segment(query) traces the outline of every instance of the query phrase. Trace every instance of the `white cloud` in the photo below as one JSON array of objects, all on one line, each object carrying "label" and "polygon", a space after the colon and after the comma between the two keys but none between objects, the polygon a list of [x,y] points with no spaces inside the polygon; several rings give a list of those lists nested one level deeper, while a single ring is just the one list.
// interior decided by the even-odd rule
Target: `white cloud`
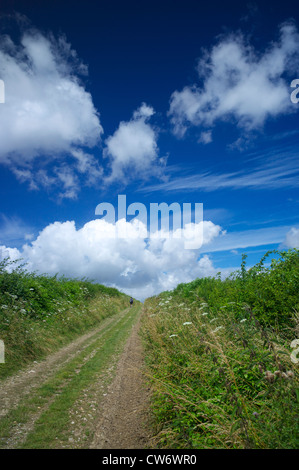
[{"label": "white cloud", "polygon": [[[0,162],[9,166],[21,181],[29,181],[32,190],[41,186],[60,185],[63,171],[48,173],[47,166],[54,162],[58,168],[66,164],[66,158],[74,159],[74,164],[68,161],[74,172],[78,171],[89,179],[92,170],[99,172],[99,166],[94,157],[82,152],[82,147],[93,147],[99,143],[103,131],[99,118],[99,114],[93,104],[91,95],[80,81],[79,76],[86,73],[87,69],[80,61],[63,36],[57,40],[52,36],[46,37],[36,30],[29,29],[22,35],[20,44],[15,44],[9,36],[1,36],[0,41],[0,75],[5,83],[5,102],[0,108]],[[75,184],[73,188],[74,193],[79,190]],[[86,161],[82,162],[83,153]],[[66,192],[71,191],[68,186]]]},{"label": "white cloud", "polygon": [[252,168],[248,167],[236,172],[218,174],[208,171],[202,173],[183,176],[174,177],[169,181],[148,186],[140,191],[146,192],[165,191],[194,191],[199,189],[208,192],[223,189],[240,189],[244,188],[270,190],[282,188],[298,187],[298,179],[299,167],[297,155],[281,150],[278,149],[276,154],[271,154],[270,157],[266,155],[261,155],[256,158],[257,162],[263,161]]},{"label": "white cloud", "polygon": [[110,176],[106,178],[107,182],[118,180],[129,181],[138,175],[139,178],[146,178],[153,175],[159,176],[161,169],[165,164],[165,160],[158,158],[158,146],[157,144],[158,132],[148,121],[154,114],[153,108],[143,103],[140,108],[135,111],[131,120],[127,122],[122,121],[114,134],[106,139],[106,148],[104,153],[110,162],[111,172]]},{"label": "white cloud", "polygon": [[[139,236],[138,224],[126,222],[129,236],[125,238],[115,238],[116,225],[125,221],[119,221],[115,224],[109,223],[102,219],[96,219],[87,223],[81,228],[77,230],[74,221],[69,221],[62,223],[56,222],[43,229],[35,240],[24,245],[21,251],[2,246],[2,256],[9,254],[15,259],[22,257],[28,264],[28,269],[42,273],[54,274],[59,273],[71,277],[86,277],[105,284],[112,285],[139,298],[144,298],[170,288],[174,288],[178,283],[190,281],[197,277],[207,276],[217,274],[207,254],[198,260],[199,250],[184,250],[184,238],[179,239],[171,238],[154,238],[144,239]],[[215,225],[211,222],[204,222],[204,244],[218,237],[221,231],[221,227]]]},{"label": "white cloud", "polygon": [[291,228],[288,226],[276,226],[272,227],[254,229],[232,232],[229,231],[222,236],[216,238],[203,247],[202,251],[208,253],[220,251],[229,251],[233,250],[259,246],[276,245],[280,245],[284,240],[287,232]]},{"label": "white cloud", "polygon": [[[9,258],[10,261],[18,261],[21,259],[21,255],[19,250],[17,248],[13,248],[7,247],[4,245],[0,246],[0,260],[5,260],[3,259]],[[14,265],[12,265],[8,267],[8,271],[10,271],[13,269]]]},{"label": "white cloud", "polygon": [[208,143],[212,142],[212,132],[210,131],[204,131],[206,132],[202,132],[199,139],[198,138],[198,143],[208,144]]},{"label": "white cloud", "polygon": [[[14,260],[23,259],[27,264],[27,269],[41,273],[55,274],[59,273],[69,277],[88,278],[104,284],[113,286],[141,300],[162,291],[174,289],[179,283],[188,282],[200,277],[215,276],[220,270],[224,278],[237,268],[216,269],[210,257],[210,253],[221,251],[229,251],[237,255],[237,250],[257,246],[276,245],[293,248],[299,246],[299,229],[285,226],[226,233],[221,228],[210,221],[203,221],[203,247],[199,250],[188,250],[183,247],[189,231],[183,232],[182,238],[152,236],[148,239],[141,237],[141,233],[145,234],[146,230],[138,220],[131,222],[119,221],[115,224],[109,223],[103,219],[96,219],[87,223],[78,230],[73,221],[53,223],[44,228],[34,240],[23,245],[22,249],[12,248],[5,245],[0,246],[0,258],[10,257]],[[121,225],[127,228],[127,238],[116,238],[116,232]]]},{"label": "white cloud", "polygon": [[25,235],[25,239],[29,240],[33,238],[33,234],[34,228],[25,223],[23,220],[18,217],[14,216],[9,217],[3,214],[0,214],[0,244],[12,244],[14,245],[22,243]]},{"label": "white cloud", "polygon": [[299,228],[292,227],[287,233],[283,245],[288,248],[298,248],[299,250]]},{"label": "white cloud", "polygon": [[198,74],[201,85],[186,86],[182,91],[175,91],[171,97],[169,113],[175,132],[178,136],[183,136],[190,125],[207,127],[211,127],[219,120],[227,120],[231,117],[238,126],[247,131],[261,128],[268,117],[275,117],[282,114],[296,111],[290,100],[290,83],[283,77],[286,72],[295,71],[298,64],[298,57],[299,36],[295,26],[289,22],[280,26],[280,38],[278,42],[273,42],[263,54],[257,53],[241,34],[232,34],[227,37],[223,37],[210,51],[205,51],[198,63]]}]

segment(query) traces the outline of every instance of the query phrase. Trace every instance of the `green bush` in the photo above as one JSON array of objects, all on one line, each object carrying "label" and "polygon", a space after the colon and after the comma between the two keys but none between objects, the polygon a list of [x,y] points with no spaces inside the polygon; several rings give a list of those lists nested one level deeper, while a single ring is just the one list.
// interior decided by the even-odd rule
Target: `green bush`
[{"label": "green bush", "polygon": [[[241,305],[245,303],[251,308],[257,318],[262,324],[278,328],[292,327],[294,323],[294,313],[299,310],[299,249],[284,251],[268,251],[260,262],[250,269],[246,270],[246,255],[243,255],[241,269],[222,281],[220,277],[199,279],[187,284],[181,284],[173,291],[191,301],[198,299],[205,300],[212,307],[219,308],[228,302],[234,302]],[[265,266],[265,261],[271,255],[275,255],[269,266]]]},{"label": "green bush", "polygon": [[145,313],[142,324],[142,335],[146,352],[147,371],[152,383],[152,409],[156,424],[155,435],[152,445],[157,448],[193,449],[210,448],[246,448],[297,449],[299,444],[299,376],[298,365],[291,360],[291,341],[298,338],[298,321],[294,314],[298,309],[298,249],[284,252],[271,252],[276,257],[265,267],[265,261],[271,253],[267,253],[257,265],[250,269],[246,270],[246,256],[243,256],[241,269],[222,281],[220,277],[199,279],[187,284],[181,284],[171,292],[164,292],[145,301]]}]

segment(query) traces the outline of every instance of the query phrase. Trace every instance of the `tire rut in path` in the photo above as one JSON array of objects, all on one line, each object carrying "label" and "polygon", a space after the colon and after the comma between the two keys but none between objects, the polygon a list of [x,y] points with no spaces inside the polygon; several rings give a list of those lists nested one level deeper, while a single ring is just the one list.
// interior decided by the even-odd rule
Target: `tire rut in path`
[{"label": "tire rut in path", "polygon": [[144,364],[142,343],[139,335],[140,323],[140,318],[134,326],[117,365],[115,376],[102,403],[98,421],[93,440],[90,446],[91,449],[139,449],[150,448],[151,432],[149,408],[150,398],[150,388],[146,381],[143,371]]}]

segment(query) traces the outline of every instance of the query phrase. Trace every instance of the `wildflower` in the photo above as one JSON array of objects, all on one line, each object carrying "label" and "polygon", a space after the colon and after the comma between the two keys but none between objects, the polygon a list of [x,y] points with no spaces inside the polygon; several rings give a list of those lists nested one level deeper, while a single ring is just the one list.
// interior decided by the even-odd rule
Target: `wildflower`
[{"label": "wildflower", "polygon": [[204,316],[208,315],[208,312],[204,312],[203,314],[202,312],[202,316]]},{"label": "wildflower", "polygon": [[[299,348],[293,350],[290,356],[292,362],[296,364],[299,362],[299,358],[297,357]],[[299,344],[299,339],[296,339],[292,341],[290,346],[292,347],[290,348],[296,348]]]},{"label": "wildflower", "polygon": [[189,325],[193,323],[191,322],[187,322],[183,323],[183,325]]},{"label": "wildflower", "polygon": [[254,417],[258,417],[259,415],[259,413],[255,412],[252,413]]},{"label": "wildflower", "polygon": [[6,305],[2,305],[1,308],[3,309],[7,309],[9,307]]},{"label": "wildflower", "polygon": [[245,318],[241,320],[240,323],[242,323],[248,320]]},{"label": "wildflower", "polygon": [[219,330],[223,328],[223,326],[221,326],[217,327],[214,331],[213,329],[213,333],[215,333]]},{"label": "wildflower", "polygon": [[20,309],[20,313],[25,314],[26,314],[26,310],[24,309]]},{"label": "wildflower", "polygon": [[170,338],[173,337],[177,337],[179,335],[174,334],[169,336]]}]

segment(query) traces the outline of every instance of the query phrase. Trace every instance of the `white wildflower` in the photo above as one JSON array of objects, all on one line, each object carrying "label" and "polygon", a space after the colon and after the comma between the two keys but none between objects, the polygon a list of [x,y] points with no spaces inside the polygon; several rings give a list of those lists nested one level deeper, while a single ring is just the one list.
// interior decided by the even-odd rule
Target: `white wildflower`
[{"label": "white wildflower", "polygon": [[215,333],[224,327],[222,326],[217,327],[214,331],[213,329],[213,333]]},{"label": "white wildflower", "polygon": [[6,305],[2,305],[1,308],[3,309],[7,309],[9,307]]},{"label": "white wildflower", "polygon": [[242,323],[248,320],[245,318],[241,320],[240,323]]},{"label": "white wildflower", "polygon": [[183,325],[191,325],[193,323],[191,322],[187,322],[183,323]]},{"label": "white wildflower", "polygon": [[202,312],[202,316],[204,316],[208,315],[208,312],[204,312],[203,314]]},{"label": "white wildflower", "polygon": [[170,338],[179,336],[175,334],[169,336]]},{"label": "white wildflower", "polygon": [[290,348],[296,348],[296,349],[293,350],[290,356],[292,362],[295,364],[299,363],[299,358],[297,357],[299,350],[299,348],[298,348],[295,347],[299,346],[299,339],[296,339],[292,341],[290,346],[292,347]]}]

